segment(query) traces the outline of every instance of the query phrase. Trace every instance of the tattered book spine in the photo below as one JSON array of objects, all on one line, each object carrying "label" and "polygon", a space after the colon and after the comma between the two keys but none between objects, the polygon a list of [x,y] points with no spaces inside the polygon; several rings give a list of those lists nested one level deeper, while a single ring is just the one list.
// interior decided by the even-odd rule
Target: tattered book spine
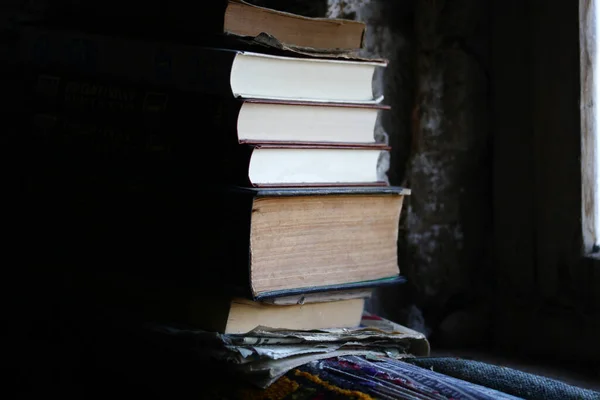
[{"label": "tattered book spine", "polygon": [[48,138],[65,146],[64,150],[84,151],[107,155],[111,157],[157,154],[164,157],[171,151],[171,144],[159,135],[159,128],[164,122],[168,104],[168,93],[152,92],[137,88],[121,86],[110,83],[101,83],[83,79],[63,78],[59,76],[39,74],[32,85],[34,118],[35,127]]}]

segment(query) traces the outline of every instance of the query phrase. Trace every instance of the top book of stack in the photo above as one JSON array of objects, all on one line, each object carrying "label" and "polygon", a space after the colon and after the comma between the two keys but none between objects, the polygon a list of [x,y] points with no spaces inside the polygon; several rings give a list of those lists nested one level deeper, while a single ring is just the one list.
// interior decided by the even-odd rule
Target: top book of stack
[{"label": "top book of stack", "polygon": [[384,97],[379,93],[374,93],[373,78],[376,69],[388,65],[386,60],[360,58],[357,52],[362,46],[365,29],[364,23],[347,20],[305,17],[252,5],[240,0],[217,0],[205,2],[200,5],[184,4],[180,0],[144,2],[143,7],[138,2],[90,1],[61,0],[48,5],[46,16],[35,30],[22,30],[25,45],[20,58],[49,70],[53,68],[82,75],[125,77],[131,82],[172,87],[177,90],[244,99],[265,99],[285,101],[364,104],[379,104]]},{"label": "top book of stack", "polygon": [[353,51],[362,48],[366,25],[358,21],[324,18],[311,18],[253,5],[240,0],[213,0],[198,2],[193,2],[178,0],[133,0],[129,1],[115,0],[94,1],[60,0],[46,1],[46,15],[63,26],[70,26],[77,28],[84,26],[88,29],[104,30],[109,23],[111,30],[128,30],[132,33],[146,32],[162,38],[165,34],[180,35],[179,40],[185,36],[188,41],[202,40],[206,36],[226,34],[248,37],[255,37],[264,32],[274,36],[284,45],[323,51]]}]

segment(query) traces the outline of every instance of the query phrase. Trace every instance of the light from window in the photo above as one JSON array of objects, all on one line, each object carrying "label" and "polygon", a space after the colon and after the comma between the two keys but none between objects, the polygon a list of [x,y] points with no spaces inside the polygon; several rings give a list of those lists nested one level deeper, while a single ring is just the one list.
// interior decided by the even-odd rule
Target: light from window
[{"label": "light from window", "polygon": [[600,243],[600,154],[600,134],[598,130],[600,110],[597,104],[600,100],[600,76],[599,72],[600,56],[596,50],[598,46],[597,39],[600,35],[600,30],[595,22],[600,20],[600,10],[596,5],[596,0],[580,0],[580,32],[581,90],[580,94],[581,120],[581,143],[582,221],[582,229],[584,249],[586,253],[596,252]]},{"label": "light from window", "polygon": [[596,7],[596,1],[588,1],[593,9],[593,21],[590,28],[593,33],[592,39],[594,44],[593,49],[592,73],[593,79],[593,95],[592,99],[593,111],[593,141],[595,148],[593,153],[594,163],[594,174],[595,178],[593,195],[595,204],[593,216],[594,220],[594,250],[596,252],[599,244],[600,228],[600,140],[600,136],[598,131],[599,111],[598,103],[600,100],[600,75],[598,69],[600,65],[600,52],[596,51],[598,47],[598,39],[600,36],[600,28],[596,21],[600,21],[600,7]]}]

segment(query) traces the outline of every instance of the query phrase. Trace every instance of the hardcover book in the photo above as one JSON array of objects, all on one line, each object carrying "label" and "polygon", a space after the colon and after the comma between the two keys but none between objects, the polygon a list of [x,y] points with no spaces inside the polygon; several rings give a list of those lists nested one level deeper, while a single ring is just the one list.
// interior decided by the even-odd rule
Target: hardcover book
[{"label": "hardcover book", "polygon": [[21,28],[20,53],[18,57],[27,65],[32,65],[49,70],[53,68],[73,73],[119,77],[140,84],[162,85],[180,90],[227,97],[298,101],[378,104],[382,99],[382,95],[374,92],[373,79],[376,69],[388,65],[385,60],[354,60],[313,56],[266,46],[259,46],[254,50],[243,49],[242,42],[236,41],[228,48],[195,46],[158,40],[154,41],[29,26]]},{"label": "hardcover book", "polygon": [[77,208],[66,213],[77,212],[78,218],[64,218],[78,225],[67,231],[79,232],[76,243],[69,247],[72,252],[83,253],[92,265],[100,264],[102,273],[113,270],[156,281],[158,286],[171,281],[178,287],[257,300],[339,290],[345,291],[401,282],[397,253],[398,224],[404,196],[411,192],[398,187],[259,189],[213,186],[194,191],[182,182],[171,180],[166,184],[151,191],[125,193],[120,190],[110,191],[103,187],[95,187],[83,198],[77,198]]}]

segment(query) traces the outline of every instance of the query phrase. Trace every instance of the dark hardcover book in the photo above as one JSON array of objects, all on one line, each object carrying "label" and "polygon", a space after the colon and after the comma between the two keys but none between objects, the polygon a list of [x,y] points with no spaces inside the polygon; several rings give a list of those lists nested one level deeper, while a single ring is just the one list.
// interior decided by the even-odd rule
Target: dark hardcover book
[{"label": "dark hardcover book", "polygon": [[410,192],[397,187],[376,188],[282,189],[252,189],[215,186],[204,188],[201,192],[187,188],[179,182],[170,181],[155,189],[126,193],[95,185],[85,194],[62,194],[69,198],[57,211],[66,208],[61,232],[76,232],[75,239],[65,240],[62,247],[71,262],[81,261],[81,268],[101,276],[128,275],[158,285],[169,284],[182,288],[240,296],[256,300],[300,294],[373,287],[401,282],[397,260],[398,222],[404,196]]},{"label": "dark hardcover book", "polygon": [[229,45],[217,42],[207,46],[194,46],[158,40],[154,41],[30,26],[20,29],[21,37],[19,51],[16,57],[26,64],[48,69],[57,67],[66,72],[90,75],[100,75],[124,78],[134,83],[157,85],[187,91],[227,97],[346,103],[378,103],[382,97],[374,92],[372,81],[376,68],[385,66],[387,62],[379,60],[351,60],[333,59],[283,50],[267,45],[244,45],[242,40],[233,40]]},{"label": "dark hardcover book", "polygon": [[36,14],[46,15],[47,20],[61,26],[69,26],[76,29],[93,30],[100,32],[109,30],[123,34],[162,38],[167,37],[192,41],[200,41],[206,36],[214,36],[226,33],[244,36],[256,36],[266,31],[288,45],[332,51],[362,49],[365,27],[361,22],[349,20],[334,20],[322,18],[309,18],[256,6],[239,0],[214,0],[202,2],[190,2],[179,0],[131,0],[127,1],[107,0],[102,1],[42,0]]}]

